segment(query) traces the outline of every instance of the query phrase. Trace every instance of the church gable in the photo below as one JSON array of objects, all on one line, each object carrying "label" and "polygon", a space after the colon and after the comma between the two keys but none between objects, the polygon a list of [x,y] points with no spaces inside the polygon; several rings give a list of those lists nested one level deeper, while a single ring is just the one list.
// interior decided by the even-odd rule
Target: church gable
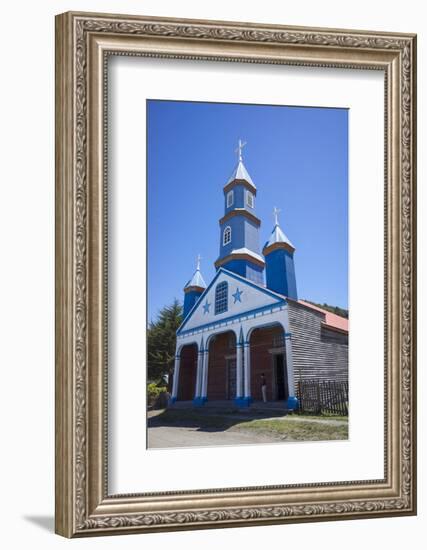
[{"label": "church gable", "polygon": [[242,277],[223,269],[220,269],[209,286],[203,293],[192,310],[182,324],[178,332],[197,328],[209,324],[217,322],[233,317],[241,315],[247,312],[251,312],[284,302],[284,298]]}]

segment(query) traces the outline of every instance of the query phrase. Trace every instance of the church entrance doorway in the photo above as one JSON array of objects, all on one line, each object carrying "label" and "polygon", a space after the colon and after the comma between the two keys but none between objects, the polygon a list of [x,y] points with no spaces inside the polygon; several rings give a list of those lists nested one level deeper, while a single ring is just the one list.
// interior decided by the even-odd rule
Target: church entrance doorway
[{"label": "church entrance doorway", "polygon": [[208,401],[221,401],[235,398],[236,392],[236,338],[234,332],[228,331],[223,333],[219,333],[210,338],[208,345],[209,347],[209,363],[207,385],[207,395]]},{"label": "church entrance doorway", "polygon": [[234,399],[236,396],[236,359],[232,358],[227,360],[227,399]]},{"label": "church entrance doorway", "polygon": [[[287,380],[285,376],[286,365],[285,364],[283,344],[283,329],[279,324],[256,328],[250,333],[250,366],[251,388],[251,395],[254,401],[263,401],[262,388],[262,382],[265,381],[266,389],[266,398],[268,402],[274,401],[280,399],[279,395],[285,394],[287,390]],[[280,355],[282,359],[276,359],[276,355]]]},{"label": "church entrance doorway", "polygon": [[193,399],[195,395],[195,391],[197,371],[197,361],[198,349],[196,344],[184,346],[181,351],[181,362],[179,374],[178,391],[177,397],[179,401],[188,401]]},{"label": "church entrance doorway", "polygon": [[284,354],[280,353],[273,356],[275,381],[276,391],[275,399],[283,401],[287,399],[289,395],[286,363]]}]

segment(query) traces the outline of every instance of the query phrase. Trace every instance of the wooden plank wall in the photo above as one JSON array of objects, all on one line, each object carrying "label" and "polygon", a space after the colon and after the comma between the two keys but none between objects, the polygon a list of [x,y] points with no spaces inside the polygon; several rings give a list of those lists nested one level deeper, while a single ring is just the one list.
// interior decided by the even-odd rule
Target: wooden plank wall
[{"label": "wooden plank wall", "polygon": [[295,383],[302,380],[334,380],[348,382],[348,336],[334,331],[325,330],[321,325],[324,320],[324,315],[320,312],[315,311],[294,302],[288,301],[289,320],[291,331],[292,347]]}]

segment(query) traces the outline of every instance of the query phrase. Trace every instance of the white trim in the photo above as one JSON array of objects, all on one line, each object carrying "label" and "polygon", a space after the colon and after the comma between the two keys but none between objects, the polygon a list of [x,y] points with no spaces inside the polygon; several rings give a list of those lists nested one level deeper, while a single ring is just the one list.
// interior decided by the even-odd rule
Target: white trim
[{"label": "white trim", "polygon": [[262,328],[276,323],[282,325],[285,332],[290,332],[288,317],[283,315],[287,305],[278,303],[280,304],[271,304],[271,311],[263,315],[254,315],[250,310],[239,315],[231,319],[218,320],[208,324],[208,326],[194,327],[184,334],[178,334],[177,339],[181,347],[190,343],[197,343],[197,338],[208,337],[218,333],[225,332],[229,330],[234,330],[237,339],[240,325],[242,325],[245,335],[255,328]]},{"label": "white trim", "polygon": [[246,191],[246,205],[252,209],[254,209],[254,195],[251,191],[247,190]]},{"label": "white trim", "polygon": [[194,398],[196,399],[200,397],[201,397],[202,386],[203,378],[203,370],[204,358],[204,354],[203,350],[198,351],[197,361],[197,365],[196,382],[195,393]]},{"label": "white trim", "polygon": [[[231,243],[232,233],[231,227],[230,226],[226,226],[224,229],[223,234],[223,246],[227,245],[227,244]],[[227,241],[226,240],[226,235],[229,235],[229,237]]]},{"label": "white trim", "polygon": [[226,196],[226,202],[227,208],[233,206],[234,202],[234,191],[233,189],[229,191],[228,192]]},{"label": "white trim", "polygon": [[203,356],[202,382],[201,395],[202,398],[207,398],[208,373],[209,361],[209,348],[207,348],[204,353]]},{"label": "white trim", "polygon": [[[236,249],[232,250],[229,255],[243,254],[247,254],[261,262],[265,263],[265,261],[264,257],[254,252],[249,249],[244,247],[245,248]],[[280,298],[283,298],[282,294]],[[262,285],[257,285],[260,286]]]},{"label": "white trim", "polygon": [[236,397],[240,399],[243,395],[243,347],[241,344],[236,346]]},{"label": "white trim", "polygon": [[251,377],[250,354],[250,344],[244,344],[243,348],[244,360],[244,397],[251,397]]},{"label": "white trim", "polygon": [[178,350],[175,359],[174,374],[173,378],[172,397],[176,399],[177,398],[178,390],[178,385],[180,370],[180,355],[178,355]]},{"label": "white trim", "polygon": [[[282,346],[284,347],[273,348],[269,349],[268,352],[271,355],[277,355],[286,353],[286,346]],[[262,328],[261,326],[260,328]]]},{"label": "white trim", "polygon": [[293,365],[292,348],[291,338],[285,338],[286,356],[286,365],[288,377],[288,389],[289,397],[295,397],[296,392],[295,391],[295,382]]}]

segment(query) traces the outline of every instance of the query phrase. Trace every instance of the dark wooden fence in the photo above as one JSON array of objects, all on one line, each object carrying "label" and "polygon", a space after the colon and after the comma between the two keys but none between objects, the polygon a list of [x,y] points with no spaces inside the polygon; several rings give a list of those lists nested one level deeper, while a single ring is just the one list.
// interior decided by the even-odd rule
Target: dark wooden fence
[{"label": "dark wooden fence", "polygon": [[298,396],[301,412],[316,414],[324,413],[342,415],[348,415],[348,382],[332,381],[303,380],[298,382]]}]

